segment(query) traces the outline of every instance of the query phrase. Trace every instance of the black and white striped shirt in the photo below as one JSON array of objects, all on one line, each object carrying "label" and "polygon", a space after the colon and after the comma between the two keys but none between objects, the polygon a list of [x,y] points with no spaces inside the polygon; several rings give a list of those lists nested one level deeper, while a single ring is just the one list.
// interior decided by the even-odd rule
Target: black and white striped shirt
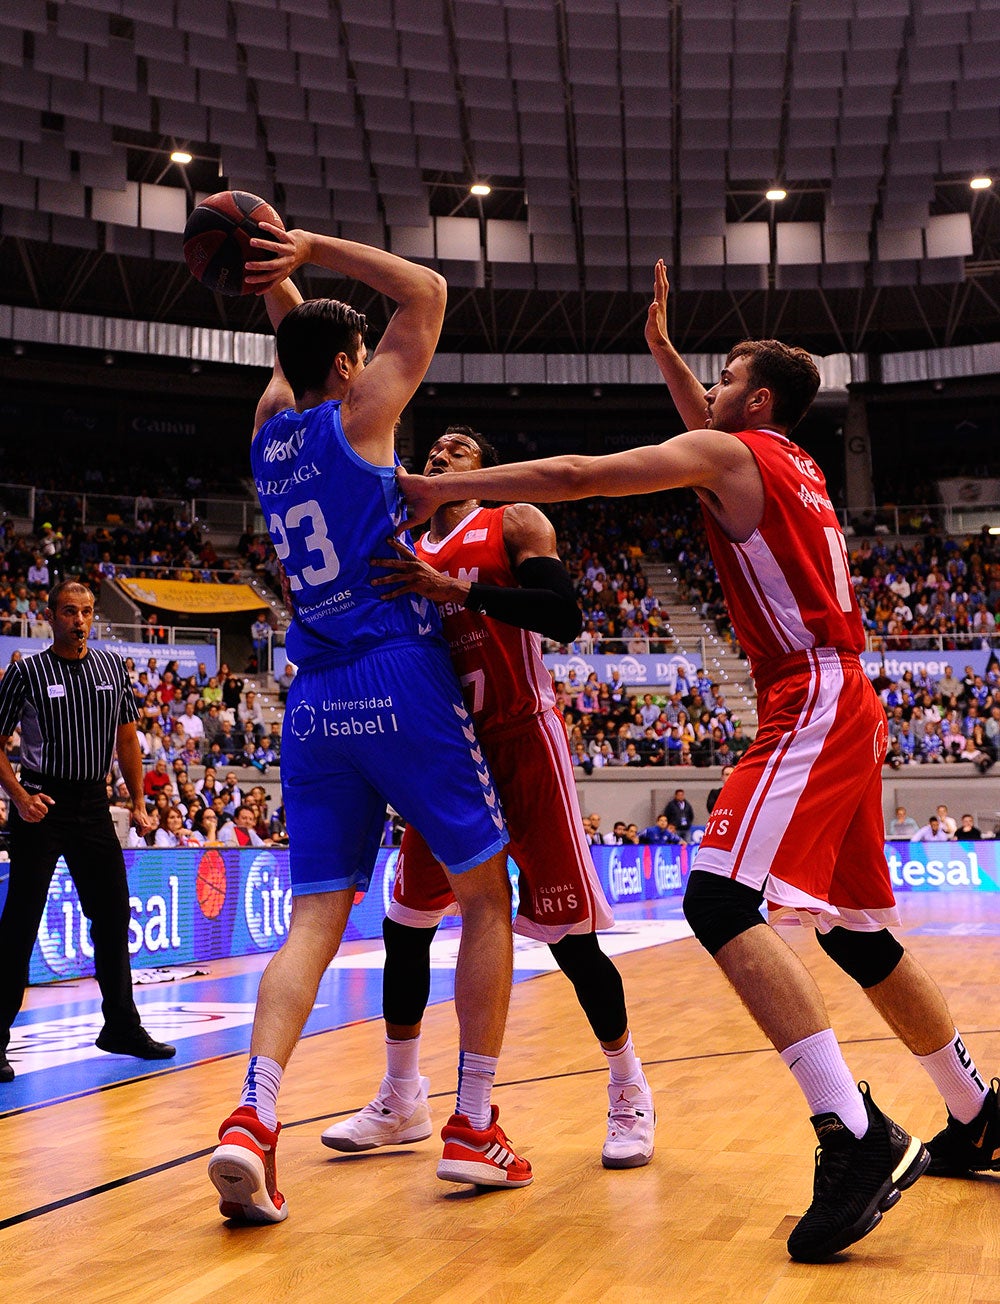
[{"label": "black and white striped shirt", "polygon": [[11,736],[20,722],[22,767],[64,781],[92,782],[104,779],[110,770],[118,726],[138,720],[138,712],[122,657],[108,651],[89,648],[84,659],[71,661],[55,655],[50,649],[11,663],[0,684],[0,737]]}]

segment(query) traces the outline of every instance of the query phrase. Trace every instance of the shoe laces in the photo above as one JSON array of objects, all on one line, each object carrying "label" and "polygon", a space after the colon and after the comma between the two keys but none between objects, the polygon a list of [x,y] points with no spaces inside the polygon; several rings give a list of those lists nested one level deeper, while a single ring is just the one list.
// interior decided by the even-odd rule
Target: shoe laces
[{"label": "shoe laces", "polygon": [[618,1102],[609,1109],[608,1119],[622,1130],[629,1130],[640,1120],[645,1118],[647,1111],[632,1103],[622,1102]]},{"label": "shoe laces", "polygon": [[820,1144],[815,1148],[814,1195],[826,1195],[835,1191],[849,1172],[851,1167],[851,1148],[846,1137],[841,1144]]},{"label": "shoe laces", "polygon": [[608,1115],[610,1120],[623,1124],[631,1124],[646,1116],[650,1109],[645,1098],[648,1094],[648,1089],[631,1090],[632,1084],[627,1084],[616,1088],[618,1092],[617,1098],[611,1102]]},{"label": "shoe laces", "polygon": [[395,1098],[390,1093],[380,1094],[363,1108],[362,1113],[382,1119],[392,1114],[402,1117],[402,1111],[394,1108],[390,1102]]}]

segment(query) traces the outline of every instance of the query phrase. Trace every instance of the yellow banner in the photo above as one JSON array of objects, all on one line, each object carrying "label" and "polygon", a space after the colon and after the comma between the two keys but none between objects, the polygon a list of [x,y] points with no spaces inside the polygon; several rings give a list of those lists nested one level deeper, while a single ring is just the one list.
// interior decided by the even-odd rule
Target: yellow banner
[{"label": "yellow banner", "polygon": [[199,583],[157,579],[120,578],[119,582],[124,590],[136,601],[156,609],[194,614],[262,610],[267,604],[246,584]]}]

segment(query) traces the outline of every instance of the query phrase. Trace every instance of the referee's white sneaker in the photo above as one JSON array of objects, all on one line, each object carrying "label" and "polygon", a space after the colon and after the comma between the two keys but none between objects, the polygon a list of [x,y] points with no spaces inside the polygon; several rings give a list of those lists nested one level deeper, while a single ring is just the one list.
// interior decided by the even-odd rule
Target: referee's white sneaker
[{"label": "referee's white sneaker", "polygon": [[321,1140],[324,1145],[335,1150],[352,1153],[365,1151],[388,1145],[402,1145],[424,1140],[431,1136],[432,1128],[428,1103],[429,1079],[421,1076],[419,1093],[414,1101],[405,1101],[394,1092],[384,1078],[377,1097],[351,1117],[334,1124],[322,1133]]},{"label": "referee's white sneaker", "polygon": [[602,1152],[602,1164],[605,1168],[616,1169],[639,1167],[650,1162],[654,1151],[655,1112],[652,1095],[644,1079],[642,1083],[624,1085],[609,1083],[608,1090],[610,1103],[607,1135]]}]

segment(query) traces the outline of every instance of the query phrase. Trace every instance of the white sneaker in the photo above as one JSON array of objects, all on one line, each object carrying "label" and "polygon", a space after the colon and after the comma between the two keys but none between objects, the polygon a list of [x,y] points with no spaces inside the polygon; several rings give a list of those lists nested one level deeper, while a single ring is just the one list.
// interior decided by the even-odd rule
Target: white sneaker
[{"label": "white sneaker", "polygon": [[655,1111],[652,1095],[647,1083],[622,1085],[611,1083],[608,1088],[610,1104],[607,1135],[602,1152],[602,1163],[605,1168],[619,1169],[643,1166],[651,1160],[654,1150]]},{"label": "white sneaker", "polygon": [[395,1094],[384,1079],[377,1097],[354,1115],[333,1125],[322,1133],[321,1140],[325,1146],[343,1152],[361,1152],[387,1145],[407,1144],[431,1137],[432,1128],[428,1103],[429,1078],[421,1077],[419,1094],[413,1102],[405,1101]]}]

